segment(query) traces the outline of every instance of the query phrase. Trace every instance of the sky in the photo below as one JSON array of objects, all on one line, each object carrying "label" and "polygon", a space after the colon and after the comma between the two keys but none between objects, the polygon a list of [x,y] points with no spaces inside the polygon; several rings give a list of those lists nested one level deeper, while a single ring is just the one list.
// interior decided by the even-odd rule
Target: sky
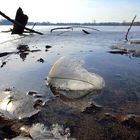
[{"label": "sky", "polygon": [[[41,22],[46,21],[55,23],[59,22],[63,22],[67,23],[72,22],[82,22],[80,23],[89,22],[121,22],[125,21],[127,22],[132,20],[135,15],[137,15],[136,21],[140,21],[140,0],[0,0],[0,11],[4,12],[5,14],[14,19],[17,8],[22,6],[23,12],[29,16],[29,21],[37,22]],[[0,19],[2,18],[1,16]]]}]

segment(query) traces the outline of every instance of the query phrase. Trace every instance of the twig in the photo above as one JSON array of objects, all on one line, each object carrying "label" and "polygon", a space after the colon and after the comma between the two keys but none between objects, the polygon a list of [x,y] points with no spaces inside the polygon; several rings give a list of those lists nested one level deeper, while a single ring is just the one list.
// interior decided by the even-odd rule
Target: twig
[{"label": "twig", "polygon": [[35,27],[36,23],[34,23],[33,27],[32,25],[32,31],[34,27]]},{"label": "twig", "polygon": [[17,24],[17,25],[22,27],[28,31],[33,32],[31,33],[36,33],[42,35],[43,35],[43,33],[36,31],[32,29],[30,29],[26,27],[23,26],[23,25],[16,21],[12,19],[6,15],[2,12],[0,10],[0,15],[7,19],[9,21],[15,24]]},{"label": "twig", "polygon": [[135,15],[129,27],[125,37],[125,40],[128,41],[128,35],[131,28],[133,24],[136,17],[136,15]]}]

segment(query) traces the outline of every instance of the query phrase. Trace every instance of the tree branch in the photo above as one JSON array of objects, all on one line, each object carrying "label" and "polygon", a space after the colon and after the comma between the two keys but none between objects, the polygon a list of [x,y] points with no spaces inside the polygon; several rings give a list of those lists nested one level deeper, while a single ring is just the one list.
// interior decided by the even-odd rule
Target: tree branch
[{"label": "tree branch", "polygon": [[9,21],[13,23],[18,25],[19,26],[24,27],[24,30],[25,28],[28,32],[29,31],[33,33],[36,33],[42,35],[43,35],[43,33],[36,31],[32,29],[30,29],[26,27],[23,26],[23,25],[16,21],[12,19],[6,15],[2,12],[0,10],[0,15],[7,19]]},{"label": "tree branch", "polygon": [[135,19],[137,16],[135,15],[129,27],[125,37],[125,40],[128,41],[128,34],[133,24]]}]

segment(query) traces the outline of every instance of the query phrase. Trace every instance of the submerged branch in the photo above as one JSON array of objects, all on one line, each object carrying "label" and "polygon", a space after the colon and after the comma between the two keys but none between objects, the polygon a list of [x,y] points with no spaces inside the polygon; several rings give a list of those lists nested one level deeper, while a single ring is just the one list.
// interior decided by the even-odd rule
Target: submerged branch
[{"label": "submerged branch", "polygon": [[8,55],[11,54],[16,53],[14,52],[2,52],[4,53],[0,53],[0,57],[3,57]]},{"label": "submerged branch", "polygon": [[81,30],[86,34],[91,34],[89,32],[83,29]]}]

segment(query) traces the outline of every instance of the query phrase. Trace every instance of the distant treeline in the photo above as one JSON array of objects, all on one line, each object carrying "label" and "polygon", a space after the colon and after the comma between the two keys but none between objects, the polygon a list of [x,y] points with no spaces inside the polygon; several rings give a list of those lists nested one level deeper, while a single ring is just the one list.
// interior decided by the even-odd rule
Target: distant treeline
[{"label": "distant treeline", "polygon": [[[125,22],[121,23],[117,22],[109,22],[95,23],[58,23],[44,22],[36,22],[36,25],[45,25],[43,26],[55,25],[63,26],[67,25],[65,26],[70,25],[79,25],[94,26],[129,26],[130,24],[130,22]],[[3,19],[1,20],[0,21],[0,25],[12,25],[12,23],[7,20]],[[140,22],[134,22],[133,26],[140,26]],[[28,25],[34,25],[35,22],[28,22]]]}]

